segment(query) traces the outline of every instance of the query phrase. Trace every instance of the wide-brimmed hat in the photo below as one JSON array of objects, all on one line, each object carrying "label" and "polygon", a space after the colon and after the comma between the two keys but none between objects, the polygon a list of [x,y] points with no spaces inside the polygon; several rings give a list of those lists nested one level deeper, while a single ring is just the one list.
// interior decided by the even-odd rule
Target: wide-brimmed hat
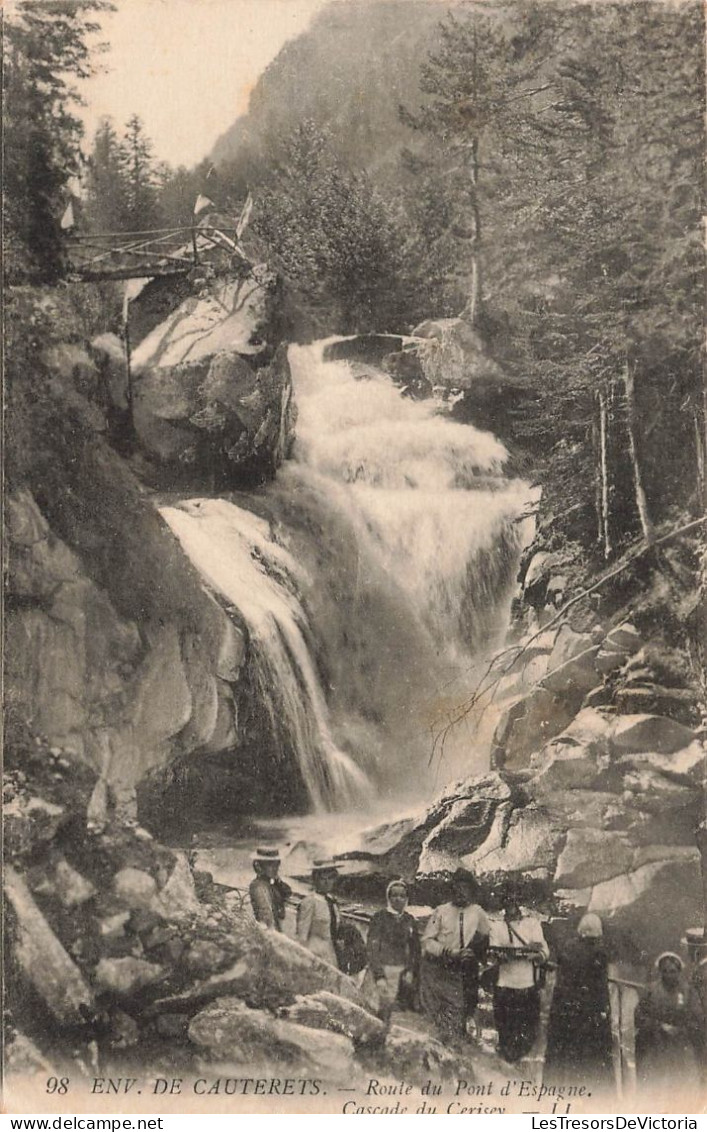
[{"label": "wide-brimmed hat", "polygon": [[326,859],[319,859],[314,861],[312,867],[312,872],[339,872],[339,867],[333,859],[328,858]]},{"label": "wide-brimmed hat", "polygon": [[252,859],[252,863],[281,863],[281,857],[277,848],[258,847],[254,852]]}]

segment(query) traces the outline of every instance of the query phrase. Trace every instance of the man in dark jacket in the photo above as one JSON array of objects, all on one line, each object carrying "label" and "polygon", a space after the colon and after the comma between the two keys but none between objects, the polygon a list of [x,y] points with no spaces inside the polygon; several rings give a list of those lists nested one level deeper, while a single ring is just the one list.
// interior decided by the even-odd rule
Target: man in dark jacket
[{"label": "man in dark jacket", "polygon": [[291,896],[291,888],[278,876],[281,860],[277,849],[257,848],[253,858],[253,867],[256,875],[249,887],[249,893],[254,914],[257,921],[269,928],[281,932],[285,916],[286,901]]}]

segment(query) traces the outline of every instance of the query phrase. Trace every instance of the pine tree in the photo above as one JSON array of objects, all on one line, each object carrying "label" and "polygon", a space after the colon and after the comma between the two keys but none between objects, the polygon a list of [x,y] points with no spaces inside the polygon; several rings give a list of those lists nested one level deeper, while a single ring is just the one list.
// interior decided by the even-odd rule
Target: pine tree
[{"label": "pine tree", "polygon": [[100,28],[90,15],[113,9],[108,0],[18,0],[5,21],[5,43],[4,202],[8,276],[53,282],[61,275],[65,261],[60,220],[67,204],[66,183],[80,170],[81,123],[71,109],[81,101],[71,80],[87,78],[91,71],[90,37]]},{"label": "pine tree", "polygon": [[[606,425],[613,496],[606,482],[597,495],[614,513],[612,546],[646,532],[675,505],[694,503],[704,455],[700,385],[702,282],[700,207],[704,145],[703,14],[699,5],[571,5],[523,3],[491,20],[472,8],[447,20],[440,50],[431,57],[423,76],[424,107],[409,118],[429,139],[417,164],[424,187],[420,199],[438,202],[426,255],[433,275],[448,257],[447,285],[473,292],[473,255],[483,251],[486,327],[502,328],[491,345],[507,371],[537,386],[545,411],[523,425],[538,451],[556,449],[552,473],[583,522],[594,508],[592,493],[602,452],[591,441]],[[645,457],[657,441],[670,456],[669,465]],[[478,176],[472,177],[463,155],[478,156]]]},{"label": "pine tree", "polygon": [[121,145],[120,160],[125,197],[124,226],[127,231],[143,231],[153,229],[158,226],[159,217],[158,196],[158,178],[153,156],[152,143],[145,133],[144,126],[138,115],[134,113],[126,124],[124,138]]},{"label": "pine tree", "polygon": [[276,256],[284,274],[292,281],[308,305],[320,313],[329,328],[343,332],[364,329],[389,329],[399,325],[401,307],[395,291],[404,277],[402,255],[404,240],[399,219],[362,173],[350,171],[338,159],[327,135],[308,120],[297,128],[284,146],[285,159],[272,176],[269,184],[259,191],[255,228]]},{"label": "pine tree", "polygon": [[120,139],[110,118],[103,118],[98,127],[88,162],[86,180],[86,197],[84,209],[84,220],[87,227],[94,232],[118,232],[126,226],[127,208],[126,191]]}]

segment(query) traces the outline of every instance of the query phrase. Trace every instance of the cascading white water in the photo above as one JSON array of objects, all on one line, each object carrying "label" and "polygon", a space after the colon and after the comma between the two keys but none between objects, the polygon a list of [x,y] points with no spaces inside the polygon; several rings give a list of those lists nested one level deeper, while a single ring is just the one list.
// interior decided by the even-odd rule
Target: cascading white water
[{"label": "cascading white water", "polygon": [[268,522],[222,499],[193,499],[176,508],[163,507],[161,513],[210,587],[235,606],[247,625],[255,662],[254,666],[260,699],[267,711],[274,732],[286,735],[295,752],[307,792],[315,808],[352,805],[364,800],[369,791],[369,782],[353,761],[337,748],[330,734],[327,709],[319,681],[304,635],[306,618],[296,595],[297,567],[290,554],[271,539]]},{"label": "cascading white water", "polygon": [[[270,515],[269,521],[224,500],[191,500],[161,512],[210,586],[237,608],[247,625],[253,648],[258,689],[276,735],[287,736],[314,807],[343,808],[369,801],[367,783],[375,784],[378,793],[409,797],[429,787],[427,763],[434,731],[470,685],[474,660],[493,645],[502,622],[522,536],[516,520],[528,500],[528,485],[502,476],[507,452],[493,435],[450,420],[434,401],[411,401],[382,372],[323,360],[324,343],[289,349],[298,419],[295,452],[258,503]],[[456,733],[443,776],[478,770],[484,753],[469,720]]]}]

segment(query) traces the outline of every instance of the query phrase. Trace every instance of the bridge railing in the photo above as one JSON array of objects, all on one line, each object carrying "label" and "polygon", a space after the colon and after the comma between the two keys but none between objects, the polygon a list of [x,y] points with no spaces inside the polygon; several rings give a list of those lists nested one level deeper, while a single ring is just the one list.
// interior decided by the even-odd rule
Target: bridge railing
[{"label": "bridge railing", "polygon": [[238,247],[235,228],[201,226],[130,231],[75,234],[67,239],[67,249],[73,272],[84,278],[102,278],[175,273],[185,273],[202,263],[212,262],[220,254],[243,256]]}]

